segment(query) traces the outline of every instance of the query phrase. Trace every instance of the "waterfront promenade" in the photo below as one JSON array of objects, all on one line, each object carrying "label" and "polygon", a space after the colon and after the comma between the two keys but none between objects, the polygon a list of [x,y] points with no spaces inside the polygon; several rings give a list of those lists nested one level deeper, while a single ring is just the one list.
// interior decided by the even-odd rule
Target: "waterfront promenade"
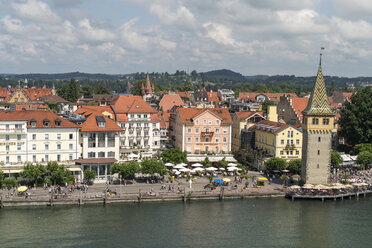
[{"label": "waterfront promenade", "polygon": [[[279,180],[271,183],[266,182],[264,186],[257,187],[253,187],[252,179],[244,179],[240,182],[235,180],[235,177],[229,177],[232,181],[226,186],[219,186],[215,189],[204,188],[205,185],[209,184],[209,180],[205,177],[201,177],[194,180],[190,189],[190,184],[185,178],[177,179],[172,183],[139,183],[130,181],[125,185],[112,184],[108,185],[104,184],[99,184],[89,185],[87,190],[78,190],[76,189],[72,192],[69,191],[69,187],[61,187],[62,193],[57,194],[53,193],[49,193],[48,189],[38,188],[33,188],[28,190],[28,194],[18,194],[12,190],[1,190],[1,204],[3,207],[14,206],[23,206],[42,205],[46,206],[55,205],[61,205],[106,204],[120,202],[136,203],[150,201],[182,201],[212,199],[234,199],[249,197],[259,197],[282,196],[286,195]],[[248,180],[249,186],[244,186]],[[253,173],[259,176],[259,173]]]}]

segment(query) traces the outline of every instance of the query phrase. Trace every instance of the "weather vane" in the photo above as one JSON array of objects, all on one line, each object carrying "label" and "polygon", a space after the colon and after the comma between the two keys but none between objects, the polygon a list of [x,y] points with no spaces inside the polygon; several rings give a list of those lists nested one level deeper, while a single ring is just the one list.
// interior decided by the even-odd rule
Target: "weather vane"
[{"label": "weather vane", "polygon": [[321,64],[322,50],[326,49],[323,47],[321,47],[320,56],[320,64]]}]

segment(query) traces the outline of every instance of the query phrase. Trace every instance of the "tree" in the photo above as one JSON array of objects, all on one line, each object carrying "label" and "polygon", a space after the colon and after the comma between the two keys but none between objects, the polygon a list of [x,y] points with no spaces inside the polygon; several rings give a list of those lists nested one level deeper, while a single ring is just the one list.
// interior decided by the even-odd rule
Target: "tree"
[{"label": "tree", "polygon": [[182,152],[179,148],[172,148],[170,149],[164,150],[160,155],[164,163],[171,163],[175,164],[182,163],[188,163],[187,158],[187,153],[186,151]]},{"label": "tree", "polygon": [[368,152],[372,153],[372,144],[370,143],[364,143],[362,144],[358,144],[354,146],[351,152],[352,155],[357,155],[361,152],[366,151],[370,151]]},{"label": "tree", "polygon": [[93,95],[93,87],[89,85],[86,85],[82,86],[80,90],[82,95],[85,97],[83,98],[91,98]]},{"label": "tree", "polygon": [[212,166],[212,164],[207,156],[201,163],[203,164],[203,166],[207,168]]},{"label": "tree", "polygon": [[265,162],[265,164],[266,168],[270,171],[275,170],[280,170],[280,171],[285,169],[287,165],[287,163],[284,159],[276,157],[274,157],[269,159]]},{"label": "tree", "polygon": [[18,181],[14,178],[8,178],[4,179],[3,183],[5,187],[9,190],[14,187],[17,187],[18,185]]},{"label": "tree", "polygon": [[49,109],[55,113],[58,113],[59,111],[59,104],[57,103],[52,103],[46,102],[47,105]]},{"label": "tree", "polygon": [[[34,164],[27,164],[24,168],[22,172],[20,174],[21,177],[33,180],[33,183],[37,185],[38,183],[38,179],[40,178],[44,178],[47,172],[46,168],[44,165],[40,164],[32,165]],[[43,183],[42,181],[41,183]]]},{"label": "tree", "polygon": [[142,95],[141,89],[142,85],[142,84],[146,84],[146,80],[139,80],[135,82],[134,87],[131,92],[134,95],[140,95],[138,96]]},{"label": "tree", "polygon": [[218,161],[219,168],[220,167],[227,168],[228,166],[228,161],[227,163],[225,156],[222,160]]},{"label": "tree", "polygon": [[96,178],[96,171],[91,169],[88,169],[84,171],[84,180],[88,180],[86,181],[90,182]]},{"label": "tree", "polygon": [[331,164],[333,168],[339,168],[340,166],[343,162],[343,160],[339,152],[335,151],[332,151],[331,154]]},{"label": "tree", "polygon": [[70,81],[70,82],[68,90],[69,96],[68,94],[68,99],[65,99],[71,102],[76,102],[80,96],[80,92],[75,79],[73,77]]},{"label": "tree", "polygon": [[138,162],[132,161],[131,162],[121,163],[116,163],[112,166],[111,171],[112,174],[117,173],[119,173],[123,179],[126,178],[133,178],[135,174],[139,172],[141,168],[140,167]]},{"label": "tree", "polygon": [[293,174],[299,173],[299,172],[301,169],[301,163],[302,163],[301,159],[293,159],[295,160],[290,160],[288,163],[288,167],[286,168],[292,172],[290,173],[295,173]]},{"label": "tree", "polygon": [[253,151],[249,151],[245,149],[241,149],[234,152],[234,158],[240,163],[244,166],[249,168],[254,161],[254,156]]},{"label": "tree", "polygon": [[3,186],[3,183],[5,182],[3,182],[5,178],[4,172],[1,170],[0,171],[0,190]]},{"label": "tree", "polygon": [[74,177],[72,176],[70,171],[66,169],[63,165],[60,165],[56,162],[48,162],[47,167],[46,165],[47,174],[49,177],[51,181],[55,186],[56,184],[73,183],[74,181]]},{"label": "tree", "polygon": [[167,170],[163,162],[155,159],[145,159],[141,164],[141,171],[143,172],[141,173],[154,175],[156,173],[161,174],[159,175],[164,176],[167,172]]},{"label": "tree", "polygon": [[368,151],[363,151],[358,154],[357,159],[358,164],[360,164],[364,169],[368,164],[372,164],[372,153]]},{"label": "tree", "polygon": [[105,86],[101,85],[98,85],[94,87],[94,93],[97,94],[110,94],[110,92]]},{"label": "tree", "polygon": [[372,87],[365,87],[352,95],[350,102],[346,101],[345,104],[345,108],[341,112],[341,116],[338,122],[341,128],[339,132],[340,136],[345,138],[347,143],[353,145],[363,143],[372,143],[372,128],[371,130],[372,122]]}]

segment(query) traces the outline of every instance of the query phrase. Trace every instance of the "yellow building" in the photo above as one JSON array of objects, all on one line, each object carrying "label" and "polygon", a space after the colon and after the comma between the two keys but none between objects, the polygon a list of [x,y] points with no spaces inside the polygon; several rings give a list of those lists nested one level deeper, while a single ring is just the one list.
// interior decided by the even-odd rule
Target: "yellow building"
[{"label": "yellow building", "polygon": [[292,125],[279,123],[266,120],[263,120],[255,125],[255,147],[265,152],[269,155],[276,157],[282,158],[287,160],[297,159],[301,159],[302,155],[302,131],[298,128]]},{"label": "yellow building", "polygon": [[241,132],[243,129],[247,129],[251,127],[260,121],[265,120],[265,117],[263,116],[263,112],[236,112],[233,117],[232,138],[232,150],[235,151],[240,149],[241,147]]}]

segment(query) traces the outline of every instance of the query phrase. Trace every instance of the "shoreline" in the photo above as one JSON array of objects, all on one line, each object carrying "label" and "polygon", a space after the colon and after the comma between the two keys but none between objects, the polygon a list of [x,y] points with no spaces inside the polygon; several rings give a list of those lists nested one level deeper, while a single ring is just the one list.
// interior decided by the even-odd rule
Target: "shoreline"
[{"label": "shoreline", "polygon": [[7,199],[1,198],[0,203],[0,208],[7,208],[28,207],[47,206],[51,207],[56,206],[68,206],[101,205],[123,203],[135,203],[137,204],[149,202],[172,202],[179,201],[183,202],[213,200],[230,200],[239,199],[260,198],[285,197],[286,192],[255,193],[243,193],[221,194],[223,190],[219,192],[207,192],[213,194],[189,193],[183,194],[161,195],[161,194],[154,196],[142,194],[141,196],[138,194],[130,196],[100,196],[80,199],[75,197],[70,197],[55,199],[51,197],[41,199],[36,197],[33,199]]}]

